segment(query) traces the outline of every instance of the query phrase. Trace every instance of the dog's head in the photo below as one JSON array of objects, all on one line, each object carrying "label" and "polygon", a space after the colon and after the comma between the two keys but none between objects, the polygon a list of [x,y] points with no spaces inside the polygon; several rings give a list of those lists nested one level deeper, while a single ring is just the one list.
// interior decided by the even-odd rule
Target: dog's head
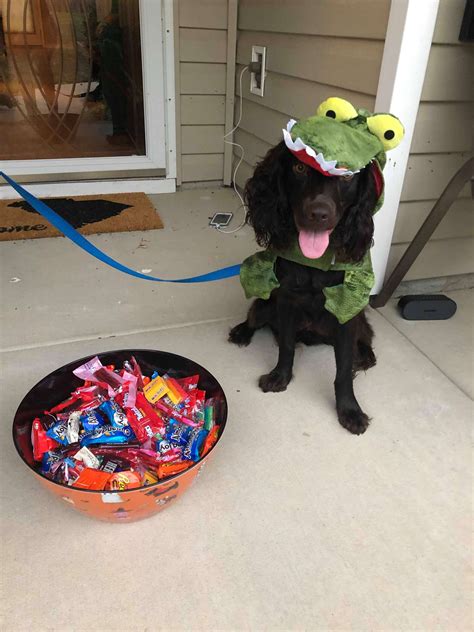
[{"label": "dog's head", "polygon": [[286,249],[297,235],[304,255],[312,259],[321,256],[330,244],[340,260],[357,262],[361,260],[371,244],[374,229],[373,213],[379,197],[376,180],[370,166],[353,175],[328,177],[298,160],[282,142],[270,149],[262,161],[256,166],[253,176],[246,182],[245,195],[248,208],[248,221],[253,226],[258,244],[263,247],[271,246],[277,249]]},{"label": "dog's head", "polygon": [[380,204],[383,187],[382,170],[386,161],[386,152],[398,146],[404,135],[403,125],[395,115],[383,113],[373,114],[364,109],[356,110],[352,104],[340,97],[330,97],[318,106],[315,115],[297,121],[291,118],[283,132],[284,141],[269,151],[246,185],[246,197],[249,210],[249,221],[254,227],[258,243],[263,246],[272,246],[278,249],[286,249],[297,235],[301,252],[310,259],[318,259],[331,246],[339,261],[360,261],[370,246],[373,234],[373,213]]}]

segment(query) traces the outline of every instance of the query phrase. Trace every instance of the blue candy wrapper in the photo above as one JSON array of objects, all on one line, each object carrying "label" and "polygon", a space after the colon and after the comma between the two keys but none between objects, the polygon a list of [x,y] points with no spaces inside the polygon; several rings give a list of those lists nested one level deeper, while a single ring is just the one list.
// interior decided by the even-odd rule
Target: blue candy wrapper
[{"label": "blue candy wrapper", "polygon": [[63,457],[59,454],[52,452],[47,452],[43,454],[41,468],[42,473],[47,474],[49,473],[53,465],[58,462],[62,460]]},{"label": "blue candy wrapper", "polygon": [[91,410],[81,414],[80,421],[86,433],[92,432],[101,426],[105,425],[105,420],[99,412],[95,410]]},{"label": "blue candy wrapper", "polygon": [[168,452],[173,449],[174,446],[167,440],[165,439],[159,439],[155,444],[155,449],[157,453],[164,454]]},{"label": "blue candy wrapper", "polygon": [[169,423],[166,429],[166,439],[175,445],[182,446],[186,446],[190,435],[193,429],[192,427],[177,421],[174,419],[170,419]]},{"label": "blue candy wrapper", "polygon": [[80,441],[80,446],[87,446],[97,444],[122,444],[130,442],[136,439],[136,437],[132,429],[128,426],[120,429],[110,425],[105,425],[97,428],[94,431],[83,436]]},{"label": "blue candy wrapper", "polygon": [[104,402],[99,406],[99,410],[107,417],[111,425],[117,428],[122,428],[129,425],[126,415],[124,411],[114,399],[109,400]]},{"label": "blue candy wrapper", "polygon": [[208,433],[205,429],[201,428],[192,428],[191,432],[188,439],[187,443],[183,451],[183,458],[186,460],[198,461],[200,457],[200,452],[203,444],[206,438]]},{"label": "blue candy wrapper", "polygon": [[68,429],[67,421],[57,421],[47,430],[46,435],[59,443],[66,446],[69,442],[67,438],[67,427]]}]

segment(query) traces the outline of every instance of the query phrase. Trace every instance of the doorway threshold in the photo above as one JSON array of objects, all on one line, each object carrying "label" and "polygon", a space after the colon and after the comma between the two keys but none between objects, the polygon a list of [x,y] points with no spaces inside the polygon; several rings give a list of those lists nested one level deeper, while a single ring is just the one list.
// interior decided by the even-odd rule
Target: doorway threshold
[{"label": "doorway threshold", "polygon": [[[49,182],[38,182],[26,185],[27,190],[35,196],[45,197],[90,195],[120,193],[127,193],[142,192],[148,194],[171,193],[176,191],[176,178],[159,177],[125,178],[119,179],[115,177],[114,179]],[[20,197],[8,184],[0,185],[0,199],[16,199]]]}]

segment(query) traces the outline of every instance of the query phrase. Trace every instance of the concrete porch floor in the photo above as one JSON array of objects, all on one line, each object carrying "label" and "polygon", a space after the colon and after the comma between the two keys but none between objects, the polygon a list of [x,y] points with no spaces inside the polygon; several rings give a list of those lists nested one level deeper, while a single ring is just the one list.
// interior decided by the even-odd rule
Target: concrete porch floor
[{"label": "concrete porch floor", "polygon": [[[155,284],[128,277],[101,265],[61,238],[1,243],[2,422],[1,426],[3,630],[219,630],[471,630],[471,557],[472,292],[452,293],[459,310],[451,320],[437,323],[405,323],[390,305],[369,315],[376,332],[377,367],[356,379],[357,398],[374,421],[365,435],[354,438],[337,424],[333,400],[334,359],[331,348],[302,348],[297,351],[294,380],[285,394],[262,394],[256,384],[258,376],[273,367],[277,353],[270,334],[261,331],[247,350],[226,343],[227,330],[244,316],[247,305],[237,279],[194,286]],[[93,521],[67,509],[40,487],[15,454],[11,439],[11,422],[19,401],[35,382],[55,368],[81,356],[107,350],[134,347],[163,349],[189,356],[210,369],[220,380],[229,399],[229,425],[213,460],[199,481],[180,501],[152,519],[133,524],[111,525]],[[125,264],[157,275],[173,277],[195,274],[237,262],[256,250],[250,228],[228,236],[207,228],[207,217],[217,210],[236,210],[240,203],[230,190],[190,190],[153,198],[166,226],[160,231],[92,236],[92,241]]]}]

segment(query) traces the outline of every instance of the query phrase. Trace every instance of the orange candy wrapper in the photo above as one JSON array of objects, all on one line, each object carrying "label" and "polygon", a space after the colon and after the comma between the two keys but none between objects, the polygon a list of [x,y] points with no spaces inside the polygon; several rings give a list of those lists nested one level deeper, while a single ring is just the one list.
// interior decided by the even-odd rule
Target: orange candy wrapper
[{"label": "orange candy wrapper", "polygon": [[104,489],[111,476],[110,473],[104,472],[96,469],[88,468],[84,468],[74,483],[74,487],[82,489],[96,490],[100,490]]}]

